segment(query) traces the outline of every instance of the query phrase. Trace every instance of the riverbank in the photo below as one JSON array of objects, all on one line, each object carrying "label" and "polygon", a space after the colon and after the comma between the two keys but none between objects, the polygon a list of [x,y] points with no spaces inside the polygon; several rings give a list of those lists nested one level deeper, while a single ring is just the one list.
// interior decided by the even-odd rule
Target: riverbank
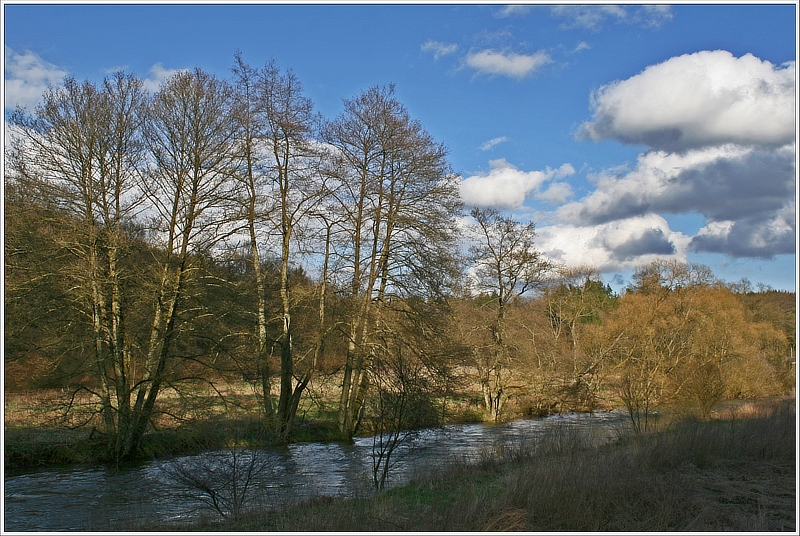
[{"label": "riverbank", "polygon": [[253,511],[226,522],[203,522],[187,527],[141,527],[145,530],[244,531],[589,531],[796,531],[796,416],[794,400],[750,405],[745,411],[722,412],[717,419],[705,422],[690,419],[679,421],[658,432],[626,436],[611,444],[595,445],[564,428],[534,445],[519,445],[477,460],[456,462],[435,472],[414,478],[409,484],[366,499],[316,498],[278,511]]},{"label": "riverbank", "polygon": [[[58,423],[59,405],[56,395],[46,392],[40,396],[6,393],[4,440],[4,469],[8,476],[46,468],[80,465],[99,466],[112,463],[103,435],[89,427],[72,427],[73,423]],[[184,422],[167,422],[158,430],[145,435],[140,456],[133,463],[224,448],[233,440],[254,446],[275,445],[265,433],[262,422],[252,408],[258,403],[253,395],[245,393],[245,389],[239,387],[225,396],[243,411],[190,419]],[[329,441],[338,440],[334,412],[314,408],[296,423],[291,442]],[[481,422],[482,415],[476,406],[462,402],[450,405],[451,412],[445,424]],[[711,415],[724,418],[726,414],[752,403],[744,400],[727,400],[719,403]],[[658,411],[664,423],[673,418],[665,408]],[[509,414],[508,421],[532,417],[527,414]],[[611,405],[604,410],[614,409]]]},{"label": "riverbank", "polygon": [[[104,436],[93,427],[82,425],[88,416],[74,410],[68,420],[64,420],[64,407],[74,401],[60,390],[43,390],[38,392],[6,393],[4,420],[4,465],[6,474],[16,474],[51,467],[113,464]],[[173,392],[162,396],[163,411],[156,423],[158,429],[145,434],[141,451],[133,463],[224,448],[235,440],[252,446],[277,444],[269,436],[260,417],[259,399],[249,384],[233,382],[217,389],[196,390],[192,395],[202,409],[187,412]],[[302,407],[290,438],[291,443],[339,440],[335,407],[337,401],[332,390]],[[447,423],[481,422],[482,414],[479,407],[464,400],[449,403]],[[90,413],[95,409],[86,399],[78,402]],[[524,415],[509,415],[510,421]],[[183,415],[180,420],[173,415]]]}]

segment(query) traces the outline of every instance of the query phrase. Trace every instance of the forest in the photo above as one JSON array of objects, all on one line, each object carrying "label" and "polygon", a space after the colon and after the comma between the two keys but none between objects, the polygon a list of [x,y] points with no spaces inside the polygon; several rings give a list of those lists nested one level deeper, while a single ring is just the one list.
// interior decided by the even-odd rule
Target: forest
[{"label": "forest", "polygon": [[[320,117],[294,73],[271,62],[254,68],[236,54],[228,80],[197,69],[175,73],[151,94],[136,76],[119,71],[99,83],[70,79],[46,91],[38,108],[11,113],[4,171],[4,378],[6,392],[57,392],[59,425],[89,430],[109,461],[139,457],[148,434],[222,416],[246,414],[277,444],[296,440],[311,419],[332,439],[432,426],[455,419],[495,421],[557,412],[625,408],[635,429],[645,431],[661,407],[707,419],[718,401],[793,394],[795,382],[795,294],[740,282],[720,282],[707,266],[664,259],[637,268],[627,289],[616,294],[593,267],[562,267],[536,250],[536,225],[487,208],[462,206],[458,177],[447,161],[448,152],[398,100],[393,86],[374,86],[347,100],[337,118]],[[249,393],[249,406],[230,393]]]}]

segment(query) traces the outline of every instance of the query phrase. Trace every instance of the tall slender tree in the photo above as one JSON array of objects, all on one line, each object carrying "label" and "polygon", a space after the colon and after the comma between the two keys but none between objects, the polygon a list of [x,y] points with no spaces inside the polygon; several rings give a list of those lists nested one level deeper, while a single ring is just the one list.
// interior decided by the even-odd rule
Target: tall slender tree
[{"label": "tall slender tree", "polygon": [[267,218],[266,194],[269,189],[269,178],[263,171],[263,152],[260,141],[265,134],[257,87],[259,72],[244,61],[241,54],[237,52],[232,70],[236,89],[238,136],[240,147],[240,169],[236,176],[241,182],[240,198],[244,223],[249,241],[250,258],[256,291],[256,309],[255,313],[256,335],[256,358],[258,374],[261,380],[262,400],[268,427],[274,429],[276,405],[272,393],[272,372],[270,368],[270,351],[271,343],[268,337],[268,327],[266,285],[266,272],[262,256],[262,242],[266,240],[262,228]]},{"label": "tall slender tree", "polygon": [[535,226],[533,222],[523,223],[502,215],[495,209],[483,209],[475,207],[471,211],[474,222],[472,229],[474,243],[470,248],[474,265],[476,289],[489,296],[495,307],[494,323],[491,328],[495,351],[478,360],[477,365],[484,398],[485,410],[489,419],[498,420],[504,404],[508,397],[508,379],[511,356],[506,338],[506,316],[509,306],[525,293],[536,289],[544,282],[544,276],[552,266],[535,247]]},{"label": "tall slender tree", "polygon": [[137,385],[130,432],[126,436],[121,453],[127,455],[136,452],[153,413],[162,385],[167,377],[181,300],[185,298],[190,279],[198,272],[192,263],[193,255],[208,250],[225,236],[227,217],[224,212],[232,197],[232,176],[235,156],[234,145],[235,127],[231,117],[233,103],[232,90],[229,84],[200,69],[178,73],[169,78],[155,95],[148,110],[149,119],[145,136],[152,161],[145,185],[153,213],[154,233],[161,241],[160,273],[146,354],[145,375]]},{"label": "tall slender tree", "polygon": [[104,80],[101,86],[68,78],[62,86],[48,89],[43,96],[43,102],[31,115],[20,109],[10,117],[22,145],[10,154],[18,156],[11,163],[18,175],[42,202],[58,208],[78,223],[78,227],[61,246],[72,252],[80,268],[72,271],[77,302],[84,305],[93,335],[94,373],[100,388],[95,393],[99,400],[104,432],[110,437],[117,451],[130,425],[131,361],[125,328],[124,273],[118,268],[127,246],[127,226],[133,219],[142,202],[140,174],[144,156],[142,129],[147,98],[141,80],[132,75],[118,72]]},{"label": "tall slender tree", "polygon": [[[293,303],[290,276],[297,254],[298,231],[312,218],[312,214],[325,192],[324,177],[319,171],[320,154],[313,141],[315,127],[318,123],[311,100],[304,96],[302,85],[292,70],[283,70],[273,61],[258,69],[251,68],[237,55],[234,69],[241,103],[245,166],[244,178],[246,207],[245,211],[259,296],[258,307],[259,356],[265,403],[270,420],[278,437],[286,441],[291,430],[299,400],[310,379],[305,376],[296,380],[292,319]],[[265,312],[264,279],[259,253],[259,241],[256,226],[258,219],[268,223],[267,233],[279,259],[280,333],[275,343],[280,357],[279,392],[276,406],[272,400],[266,336],[267,317]]]},{"label": "tall slender tree", "polygon": [[[381,310],[393,296],[401,296],[415,287],[423,290],[442,292],[453,266],[451,253],[455,235],[455,218],[461,208],[456,179],[446,160],[447,150],[430,136],[418,121],[413,120],[394,95],[394,87],[376,86],[345,102],[345,112],[325,126],[323,138],[334,150],[338,173],[337,199],[345,218],[349,247],[341,251],[349,280],[346,284],[351,313],[347,325],[348,347],[339,406],[339,426],[341,435],[349,437],[357,427],[370,381],[368,372],[372,364],[371,334],[380,323]],[[423,280],[432,283],[425,289],[420,284]]]}]

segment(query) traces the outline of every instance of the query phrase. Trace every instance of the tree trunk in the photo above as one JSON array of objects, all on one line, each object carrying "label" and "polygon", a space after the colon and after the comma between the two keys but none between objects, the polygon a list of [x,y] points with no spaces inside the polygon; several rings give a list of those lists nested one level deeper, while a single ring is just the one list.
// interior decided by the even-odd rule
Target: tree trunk
[{"label": "tree trunk", "polygon": [[150,335],[147,360],[147,377],[143,379],[137,393],[137,398],[131,416],[131,425],[123,444],[120,458],[129,458],[138,452],[148,424],[151,420],[155,405],[163,379],[163,375],[169,358],[170,346],[172,341],[177,310],[177,303],[183,292],[188,252],[188,238],[191,233],[191,224],[184,230],[179,263],[174,272],[170,274],[170,256],[166,260],[161,282],[161,288],[156,306]]}]

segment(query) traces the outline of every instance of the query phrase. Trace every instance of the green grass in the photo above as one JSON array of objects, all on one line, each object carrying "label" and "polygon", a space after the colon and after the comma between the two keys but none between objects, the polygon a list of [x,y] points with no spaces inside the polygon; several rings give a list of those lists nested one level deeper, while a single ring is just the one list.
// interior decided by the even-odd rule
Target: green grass
[{"label": "green grass", "polygon": [[4,466],[7,474],[27,470],[48,466],[56,466],[91,462],[96,456],[96,450],[92,442],[88,441],[89,433],[84,430],[74,430],[44,427],[31,428],[23,427],[12,427],[6,426],[4,432]]}]

